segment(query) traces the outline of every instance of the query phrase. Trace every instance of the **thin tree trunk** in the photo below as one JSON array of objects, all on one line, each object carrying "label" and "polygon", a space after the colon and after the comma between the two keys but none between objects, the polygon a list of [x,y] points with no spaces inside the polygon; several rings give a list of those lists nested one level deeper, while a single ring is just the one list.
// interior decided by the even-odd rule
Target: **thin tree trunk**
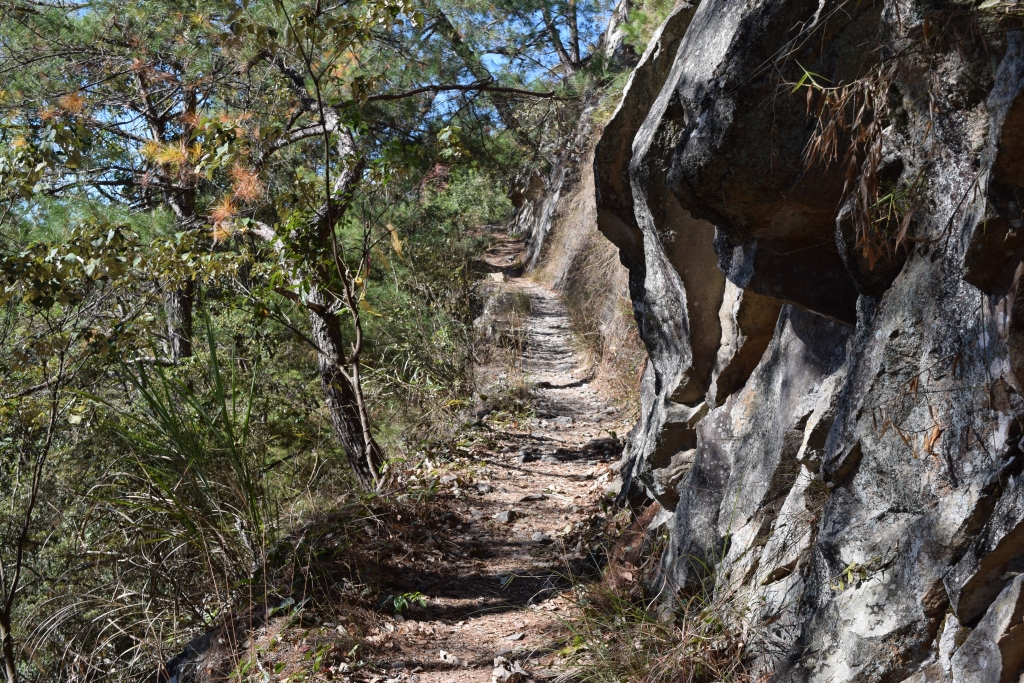
[{"label": "thin tree trunk", "polygon": [[17,683],[18,678],[17,676],[16,663],[14,651],[14,644],[9,616],[5,613],[0,613],[0,644],[2,644],[2,651],[4,663],[4,679],[6,683]]},{"label": "thin tree trunk", "polygon": [[[332,305],[319,289],[312,289],[304,302],[296,295],[283,288],[278,291],[297,303],[301,303],[308,309],[311,326],[311,340],[318,352],[317,364],[327,408],[336,434],[345,450],[354,473],[361,487],[370,490],[377,486],[385,458],[383,451],[373,438],[360,382],[358,354],[347,358],[337,302]],[[267,241],[279,254],[283,254],[284,244],[269,225],[258,223],[254,234]],[[327,273],[319,272],[315,275],[320,282],[332,280]],[[340,315],[349,315],[352,311],[345,311]]]},{"label": "thin tree trunk", "polygon": [[567,21],[570,33],[569,40],[569,46],[570,56],[574,64],[580,64],[581,58],[579,46],[579,36],[577,18],[577,6],[575,0],[568,0],[566,14]]},{"label": "thin tree trunk", "polygon": [[[193,355],[193,302],[196,288],[191,280],[170,291],[166,303],[168,328],[169,350],[172,361],[176,362]],[[165,190],[164,202],[177,217],[177,229],[194,230],[201,222],[197,216],[196,201],[196,190],[194,186],[187,186],[177,191]],[[186,88],[183,92],[183,114],[180,120],[184,139],[189,140],[194,130],[194,123],[198,98],[198,93],[193,89]],[[149,106],[149,116],[153,139],[161,143],[166,143],[167,131],[165,120],[156,113],[156,109],[152,104],[144,82],[140,75],[141,92]],[[170,167],[165,165],[161,170],[169,187],[179,180],[171,174]]]},{"label": "thin tree trunk", "polygon": [[548,30],[550,40],[558,56],[561,63],[569,74],[575,73],[578,69],[578,65],[567,51],[562,41],[555,19],[547,5],[542,6],[543,17]]},{"label": "thin tree trunk", "polygon": [[[313,343],[318,349],[318,368],[332,425],[347,454],[351,466],[360,485],[366,490],[378,487],[385,458],[382,450],[373,438],[360,380],[359,361],[362,344],[362,330],[359,319],[359,293],[355,291],[354,277],[344,262],[335,231],[335,226],[348,209],[352,192],[361,177],[365,162],[358,159],[355,143],[350,132],[341,126],[338,112],[324,106],[318,84],[314,77],[317,92],[307,95],[318,108],[324,139],[327,198],[318,218],[317,240],[319,247],[333,251],[336,276],[344,291],[330,297],[314,285],[303,304],[309,311]],[[256,234],[270,243],[280,256],[284,256],[284,243],[269,225],[257,224]],[[338,134],[338,158],[346,162],[335,179],[331,179],[330,134]],[[355,336],[350,353],[346,353],[340,314],[352,316]],[[314,282],[329,284],[335,279],[326,266],[313,269]],[[280,293],[300,303],[296,294],[279,289]]]},{"label": "thin tree trunk", "polygon": [[[331,175],[329,127],[339,130],[337,113],[325,109],[318,83],[314,80],[316,99],[324,129],[326,202],[319,222],[318,239],[322,246],[331,248],[337,277],[343,291],[334,296],[352,318],[354,337],[347,358],[336,304],[315,289],[311,294],[310,301],[321,305],[311,311],[318,320],[313,321],[314,341],[319,347],[318,364],[333,425],[345,447],[352,467],[364,489],[377,488],[384,461],[383,452],[373,438],[360,381],[359,366],[363,340],[359,306],[359,296],[355,291],[355,278],[343,259],[335,227],[347,211],[364,167],[364,160],[358,159],[354,140],[348,130],[340,131],[337,143],[338,159],[348,162],[332,182]],[[318,274],[320,282],[330,283],[333,279],[329,271],[323,268]]]},{"label": "thin tree trunk", "polygon": [[[373,489],[378,485],[380,472],[384,463],[383,451],[372,437],[359,383],[358,362],[346,360],[340,320],[335,313],[311,311],[310,316],[313,342],[318,346],[318,367],[325,396],[325,401],[336,433],[346,451],[351,466],[361,486],[366,489]],[[311,292],[309,300],[320,299],[317,303],[323,304],[317,292]]]},{"label": "thin tree trunk", "polygon": [[180,287],[172,289],[168,294],[166,308],[170,357],[175,362],[193,355],[193,303],[195,288],[193,281],[189,281]]}]

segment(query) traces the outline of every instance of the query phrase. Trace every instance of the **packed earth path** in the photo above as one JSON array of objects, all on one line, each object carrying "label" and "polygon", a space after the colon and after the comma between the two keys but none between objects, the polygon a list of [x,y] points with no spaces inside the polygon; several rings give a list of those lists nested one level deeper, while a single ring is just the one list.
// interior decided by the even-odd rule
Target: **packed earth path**
[{"label": "packed earth path", "polygon": [[438,541],[441,546],[460,546],[473,559],[443,568],[422,567],[404,582],[426,597],[426,606],[413,608],[385,622],[369,640],[390,653],[390,673],[379,669],[378,681],[458,682],[572,680],[557,652],[565,647],[573,614],[572,583],[596,577],[602,532],[610,514],[600,505],[614,488],[615,466],[622,444],[613,436],[626,426],[617,409],[596,392],[574,347],[566,308],[555,292],[526,278],[511,278],[504,284],[529,296],[532,309],[526,322],[522,367],[536,417],[508,424],[481,416],[480,425],[489,430],[493,446],[475,457],[483,463],[465,495],[457,497],[451,509],[463,522]]}]

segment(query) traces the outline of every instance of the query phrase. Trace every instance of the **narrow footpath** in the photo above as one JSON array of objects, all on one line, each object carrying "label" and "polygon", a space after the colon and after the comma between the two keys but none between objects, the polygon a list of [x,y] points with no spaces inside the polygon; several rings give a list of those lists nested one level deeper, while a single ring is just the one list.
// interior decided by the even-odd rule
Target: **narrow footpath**
[{"label": "narrow footpath", "polygon": [[473,457],[486,464],[475,473],[469,495],[458,497],[451,508],[462,522],[441,543],[467,559],[431,574],[430,567],[422,568],[407,582],[427,598],[427,606],[413,609],[385,623],[371,639],[389,653],[391,673],[381,675],[376,681],[462,682],[566,680],[557,653],[567,638],[566,621],[572,617],[572,581],[597,576],[595,561],[608,518],[601,506],[615,476],[612,466],[620,454],[621,444],[609,434],[627,428],[617,411],[592,388],[573,346],[567,311],[556,293],[526,278],[513,278],[505,284],[528,295],[532,305],[526,328],[523,366],[536,418],[510,424],[482,419],[493,445]]}]

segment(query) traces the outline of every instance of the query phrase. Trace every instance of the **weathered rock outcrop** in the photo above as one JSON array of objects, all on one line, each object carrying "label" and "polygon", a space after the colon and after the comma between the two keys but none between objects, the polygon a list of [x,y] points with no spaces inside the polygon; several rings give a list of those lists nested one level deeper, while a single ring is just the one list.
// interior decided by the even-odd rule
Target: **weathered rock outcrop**
[{"label": "weathered rock outcrop", "polygon": [[[672,511],[670,544],[662,559],[664,583],[677,591],[700,585],[739,607],[751,665],[773,680],[798,682],[1017,681],[1024,666],[1024,583],[1024,452],[1020,450],[1024,365],[1024,42],[1005,15],[988,14],[974,3],[903,0],[852,3],[824,0],[705,0],[675,11],[637,68],[595,154],[598,223],[629,269],[632,304],[650,360],[643,379],[640,417],[623,456],[626,479]],[[821,105],[822,92],[792,87],[808,71],[835,96],[869,90],[881,94],[862,122],[882,121],[853,149],[837,112]],[[833,163],[805,164],[805,150],[819,132],[816,115],[838,124]],[[855,96],[845,102],[847,122],[865,102]],[[879,218],[885,196],[897,218]],[[886,255],[868,254],[868,243],[884,244]]]},{"label": "weathered rock outcrop", "polygon": [[678,202],[667,185],[664,173],[639,163],[650,157],[650,150],[668,142],[656,136],[655,123],[665,116],[674,116],[662,87],[674,68],[674,57],[695,15],[696,6],[685,3],[676,9],[654,36],[627,84],[622,102],[605,128],[594,158],[599,230],[620,248],[620,258],[630,272],[630,289],[639,328],[651,360],[641,381],[641,417],[630,438],[623,474],[625,497],[635,490],[633,480],[640,480],[665,508],[672,510],[678,498],[673,487],[691,459],[696,440],[695,423],[707,412],[706,397],[712,405],[725,396],[718,386],[736,388],[748,377],[769,340],[781,303],[734,289],[727,294],[725,277],[716,265],[713,224],[693,218]]},{"label": "weathered rock outcrop", "polygon": [[992,603],[981,622],[965,640],[950,661],[954,678],[965,683],[1013,683],[1018,680],[1024,664],[1024,576],[1017,576],[1004,589]]}]

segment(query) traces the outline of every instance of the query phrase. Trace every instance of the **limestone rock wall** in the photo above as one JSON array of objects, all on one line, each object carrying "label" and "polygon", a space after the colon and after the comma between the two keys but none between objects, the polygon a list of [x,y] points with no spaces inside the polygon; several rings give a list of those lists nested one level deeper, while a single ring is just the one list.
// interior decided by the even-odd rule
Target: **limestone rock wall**
[{"label": "limestone rock wall", "polygon": [[[624,497],[647,493],[671,513],[671,542],[661,561],[668,594],[701,588],[729,597],[743,615],[749,655],[759,674],[784,682],[1017,681],[1024,672],[1024,597],[1024,453],[1020,448],[1024,350],[1024,41],[1010,18],[965,1],[702,0],[675,10],[642,58],[593,156],[598,225],[626,265],[635,318],[650,359],[642,380],[640,417],[623,454]],[[805,164],[805,151],[815,135],[821,93],[792,90],[807,71],[825,88],[852,84],[882,94],[856,134],[879,122],[844,164],[851,137],[839,129],[833,162]],[[897,217],[888,223],[859,197],[889,198]],[[846,103],[850,119],[865,102],[861,94]],[[857,216],[870,216],[872,232],[862,232]],[[880,258],[867,245],[888,248]]]}]

